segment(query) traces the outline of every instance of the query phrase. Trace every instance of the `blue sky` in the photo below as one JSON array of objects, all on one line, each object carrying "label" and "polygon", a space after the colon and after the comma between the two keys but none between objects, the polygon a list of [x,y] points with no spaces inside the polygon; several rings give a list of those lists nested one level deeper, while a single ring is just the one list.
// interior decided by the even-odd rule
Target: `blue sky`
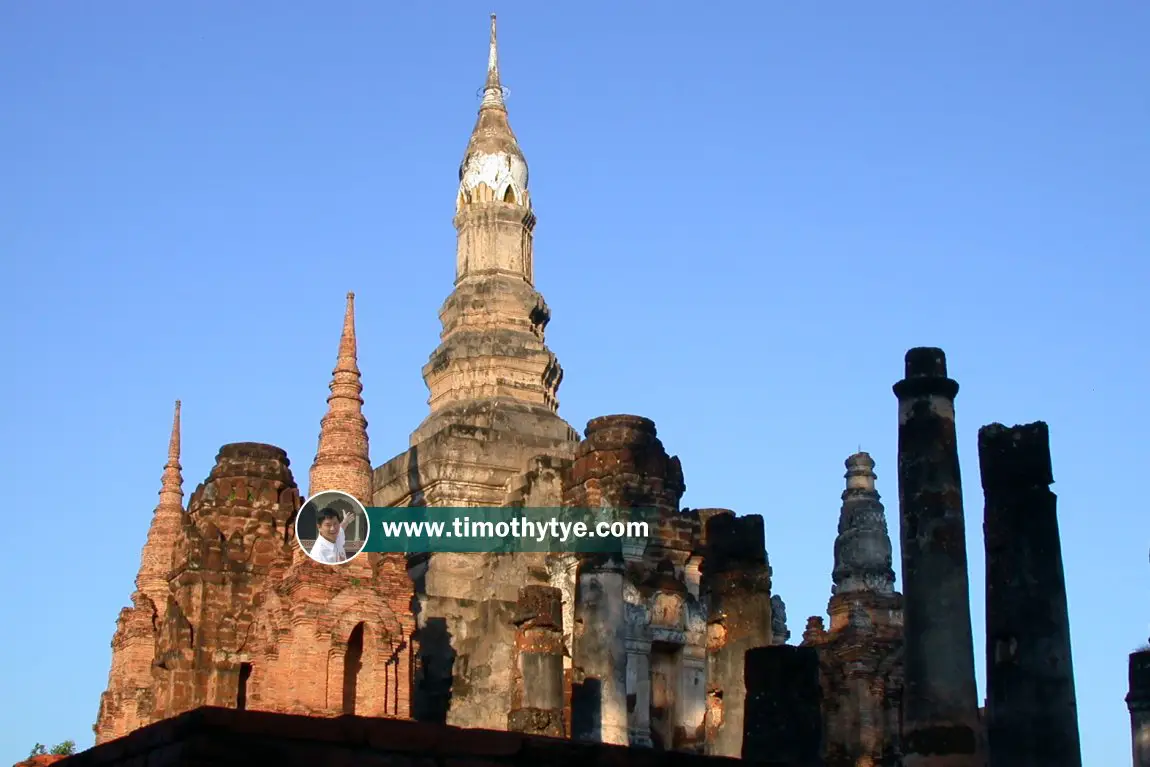
[{"label": "blue sky", "polygon": [[794,3],[700,4],[448,2],[427,6],[358,2],[73,3],[48,0],[0,9],[0,139],[6,148],[0,196],[0,317],[8,374],[0,378],[0,472],[11,509],[32,511],[32,529],[13,530],[0,573],[8,588],[0,654],[7,658],[0,762],[22,758],[34,743],[74,739],[86,747],[107,675],[115,617],[128,598],[159,485],[174,398],[183,399],[185,492],[205,477],[221,443],[256,439],[285,447],[303,484],[315,449],[347,291],[356,291],[360,348],[374,464],[400,452],[427,409],[420,369],[437,342],[437,311],[453,282],[455,176],[483,84],[488,12],[499,12],[503,72],[513,123],[530,166],[537,224],[536,281],[554,311],[547,339],[565,366],[560,411],[576,426],[607,412],[646,414],[685,467],[688,506],[721,506],[765,516],[771,564],[796,637],[806,616],[825,612],[845,458],[860,446],[874,455],[893,535],[897,536],[896,405],[891,389],[909,346],[941,345],[962,388],[957,402],[980,688],[984,587],[976,429],[987,422],[1049,422],[1066,564],[1085,762],[1090,766],[1129,763],[1125,658],[1147,638],[1148,516],[1143,509],[1147,408],[1148,102],[1150,5],[1139,2]]}]

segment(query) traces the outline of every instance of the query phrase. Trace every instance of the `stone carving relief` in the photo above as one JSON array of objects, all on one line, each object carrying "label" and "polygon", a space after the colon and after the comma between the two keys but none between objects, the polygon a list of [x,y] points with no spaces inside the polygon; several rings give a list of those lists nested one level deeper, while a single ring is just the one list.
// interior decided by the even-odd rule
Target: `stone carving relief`
[{"label": "stone carving relief", "polygon": [[648,626],[650,622],[650,616],[646,603],[638,589],[631,581],[624,581],[623,589],[625,616],[628,636],[639,638],[646,636]]},{"label": "stone carving relief", "polygon": [[651,625],[656,626],[681,630],[683,626],[683,600],[678,594],[656,593],[652,601],[651,616]]}]

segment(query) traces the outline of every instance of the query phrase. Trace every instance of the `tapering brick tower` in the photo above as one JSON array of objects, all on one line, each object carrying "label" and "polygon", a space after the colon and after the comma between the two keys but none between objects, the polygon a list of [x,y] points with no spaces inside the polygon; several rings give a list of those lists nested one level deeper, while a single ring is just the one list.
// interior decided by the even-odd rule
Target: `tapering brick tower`
[{"label": "tapering brick tower", "polygon": [[362,385],[358,359],[354,312],[354,293],[348,292],[347,300],[337,359],[329,389],[328,410],[322,419],[317,451],[309,476],[309,496],[328,490],[340,490],[353,496],[366,506],[371,504],[371,471],[367,422],[363,414]]},{"label": "tapering brick tower", "polygon": [[97,721],[94,727],[96,744],[119,737],[152,720],[152,664],[156,650],[156,628],[162,621],[167,610],[170,591],[169,576],[173,563],[173,555],[184,516],[180,447],[180,403],[177,399],[169,444],[168,457],[163,472],[158,504],[154,512],[144,548],[131,606],[121,610],[112,644],[112,659],[108,688],[101,698]]},{"label": "tapering brick tower", "polygon": [[137,588],[152,601],[159,619],[163,618],[167,608],[170,591],[169,578],[173,563],[173,547],[180,530],[184,513],[183,505],[182,472],[180,461],[181,436],[180,431],[181,403],[178,399],[175,404],[167,461],[163,471],[159,501],[154,514],[142,556],[141,566],[137,580]]}]

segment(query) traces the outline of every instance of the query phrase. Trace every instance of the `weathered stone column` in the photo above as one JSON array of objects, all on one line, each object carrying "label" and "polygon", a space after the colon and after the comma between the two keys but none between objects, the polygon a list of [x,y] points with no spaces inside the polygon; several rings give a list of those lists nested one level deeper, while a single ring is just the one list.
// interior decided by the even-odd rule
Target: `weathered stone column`
[{"label": "weathered stone column", "polygon": [[629,744],[633,746],[648,747],[652,745],[650,730],[651,684],[650,658],[651,641],[643,638],[628,637],[625,641],[627,656],[626,664],[627,684],[627,694],[631,711],[629,718]]},{"label": "weathered stone column", "polygon": [[985,499],[987,674],[987,756],[990,767],[1082,767],[1066,589],[1056,509],[1057,497],[1048,487],[1053,481],[1047,424],[1039,422],[1010,428],[994,423],[979,430],[980,467]]},{"label": "weathered stone column", "polygon": [[1129,692],[1126,699],[1131,719],[1133,767],[1150,767],[1150,648],[1130,654],[1129,659]]},{"label": "weathered stone column", "polygon": [[590,555],[580,567],[576,610],[575,657],[576,678],[572,689],[572,737],[577,739],[624,745],[629,743],[626,697],[625,611],[623,593],[624,566],[620,555],[614,554]]},{"label": "weathered stone column", "polygon": [[675,746],[679,751],[698,752],[705,746],[706,690],[707,663],[705,645],[700,643],[689,643],[682,648],[680,659],[680,685],[678,695],[678,720],[677,727],[682,733],[682,740]]},{"label": "weathered stone column", "polygon": [[782,645],[751,649],[746,653],[745,666],[746,705],[745,710],[745,735],[741,734],[741,759],[797,767],[815,767],[823,763],[820,755],[822,744],[822,705],[819,658],[815,648]]},{"label": "weathered stone column", "polygon": [[555,587],[532,585],[520,588],[514,622],[516,626],[515,643],[512,655],[512,682],[511,707],[508,717],[508,730],[537,735],[564,737],[565,731],[563,719],[564,697],[563,673],[562,592]]},{"label": "weathered stone column", "polygon": [[913,348],[905,355],[905,378],[892,387],[899,403],[899,479],[902,568],[904,581],[905,669],[903,748],[905,767],[982,767],[978,747],[979,725],[969,593],[964,513],[956,438],[954,400],[960,386],[948,377],[944,351],[936,348]]},{"label": "weathered stone column", "polygon": [[738,758],[742,749],[745,691],[744,658],[750,649],[772,645],[771,593],[770,572],[766,565],[765,541],[762,516],[756,515],[737,517],[732,512],[711,516],[706,522],[705,535],[707,554],[703,564],[703,590],[708,604],[707,653],[707,754]]}]

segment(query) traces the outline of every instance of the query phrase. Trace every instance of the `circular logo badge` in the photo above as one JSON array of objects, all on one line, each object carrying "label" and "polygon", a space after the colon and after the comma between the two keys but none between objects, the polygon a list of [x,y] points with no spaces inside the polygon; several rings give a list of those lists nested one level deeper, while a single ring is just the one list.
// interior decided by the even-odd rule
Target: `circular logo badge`
[{"label": "circular logo badge", "polygon": [[362,551],[367,541],[369,529],[368,513],[362,503],[347,493],[335,489],[318,493],[307,499],[296,518],[296,538],[303,551],[314,560],[323,564],[338,565],[351,561]]}]

